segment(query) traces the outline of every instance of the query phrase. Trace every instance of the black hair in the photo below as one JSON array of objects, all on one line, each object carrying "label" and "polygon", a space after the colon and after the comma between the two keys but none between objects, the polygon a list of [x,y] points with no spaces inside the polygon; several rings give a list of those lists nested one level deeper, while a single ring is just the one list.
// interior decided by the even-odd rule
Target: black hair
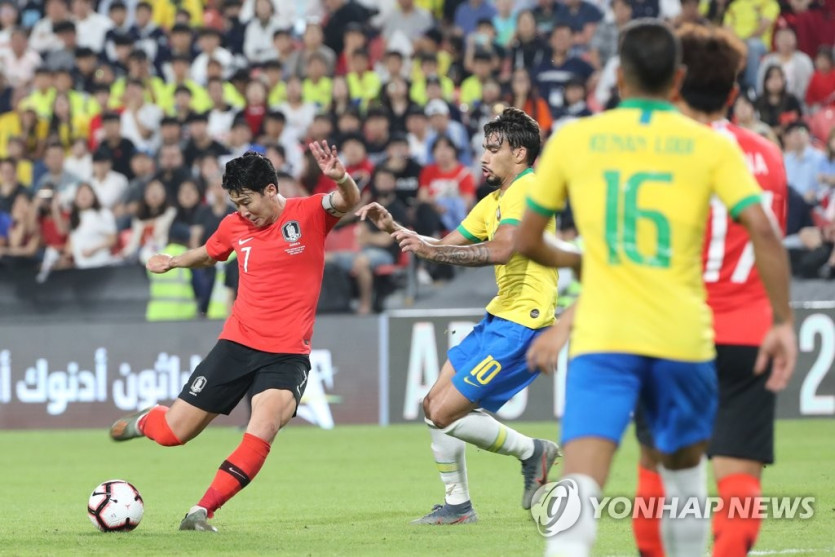
[{"label": "black hair", "polygon": [[437,146],[441,143],[445,143],[448,147],[452,148],[455,154],[455,158],[458,159],[460,151],[459,147],[453,142],[451,138],[446,135],[439,135],[432,144],[430,152],[434,153]]},{"label": "black hair", "polygon": [[644,18],[631,21],[621,33],[619,48],[620,62],[627,80],[643,93],[654,95],[666,93],[672,84],[676,71],[681,66],[682,52],[681,44],[669,25],[653,19]]},{"label": "black hair", "polygon": [[[93,197],[91,208],[92,209],[97,212],[101,211],[102,207],[94,188],[87,182],[81,182],[76,189],[76,195],[78,190],[85,187],[89,189]],[[75,200],[73,200],[69,218],[70,225],[70,229],[73,230],[77,229],[80,224],[80,210],[76,204]]]},{"label": "black hair", "polygon": [[484,134],[485,138],[495,137],[500,146],[506,140],[511,149],[525,148],[527,153],[526,162],[532,166],[541,151],[541,136],[540,127],[534,119],[522,110],[514,107],[504,108],[499,116],[484,125]]},{"label": "black hair", "polygon": [[230,193],[235,193],[239,195],[245,190],[263,194],[267,186],[276,184],[277,178],[275,169],[269,158],[252,151],[248,151],[244,155],[227,162],[221,186]]},{"label": "black hair", "polygon": [[682,27],[677,33],[682,45],[682,62],[687,68],[687,73],[681,86],[680,93],[685,102],[695,110],[710,114],[723,110],[727,104],[729,96],[735,85],[737,76],[747,55],[745,44],[728,30],[689,24]]}]

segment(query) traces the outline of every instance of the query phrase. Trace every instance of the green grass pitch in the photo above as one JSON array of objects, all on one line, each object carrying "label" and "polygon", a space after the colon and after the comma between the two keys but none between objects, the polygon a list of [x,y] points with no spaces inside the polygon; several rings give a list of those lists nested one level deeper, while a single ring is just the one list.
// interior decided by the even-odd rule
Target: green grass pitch
[{"label": "green grass pitch", "polygon": [[[266,465],[255,481],[222,509],[213,521],[221,533],[180,532],[176,529],[185,511],[200,498],[219,464],[238,444],[241,432],[231,428],[210,428],[186,447],[161,448],[144,439],[118,445],[108,440],[106,431],[0,432],[0,462],[4,476],[0,484],[0,555],[344,555],[447,555],[483,557],[497,555],[542,555],[543,542],[520,504],[522,481],[517,460],[468,448],[470,491],[480,519],[477,524],[447,527],[412,526],[408,523],[441,501],[442,490],[434,465],[425,428],[416,424],[390,427],[344,426],[328,431],[293,425],[280,434]],[[765,494],[815,495],[817,499],[815,518],[805,520],[766,521],[755,552],[760,555],[835,555],[835,421],[831,420],[785,421],[778,425],[778,465],[765,471]],[[124,534],[101,534],[92,527],[84,511],[88,495],[99,482],[116,478],[130,480],[142,493],[146,507],[143,521],[136,531]],[[636,555],[628,521],[602,520],[595,556]],[[635,488],[636,446],[629,432],[615,464],[606,494],[630,495]],[[523,433],[556,439],[555,423],[515,424]]]}]

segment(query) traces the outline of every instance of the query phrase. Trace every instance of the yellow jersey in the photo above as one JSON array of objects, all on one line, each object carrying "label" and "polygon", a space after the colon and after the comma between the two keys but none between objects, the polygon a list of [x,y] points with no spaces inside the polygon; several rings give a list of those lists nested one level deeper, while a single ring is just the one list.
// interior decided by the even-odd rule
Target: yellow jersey
[{"label": "yellow jersey", "polygon": [[[534,262],[518,253],[514,253],[506,264],[494,266],[498,293],[486,307],[487,312],[493,315],[532,329],[538,329],[552,324],[554,320],[557,292],[557,271]],[[498,190],[483,198],[470,212],[457,229],[465,238],[475,243],[492,240],[498,227],[502,225],[518,226],[524,213],[525,195],[534,179],[533,169],[527,169],[518,175],[505,191]],[[548,225],[548,231],[555,234],[555,220],[551,219]]]},{"label": "yellow jersey", "polygon": [[749,172],[739,147],[731,140],[682,115],[668,103],[633,99],[623,102],[618,109],[567,124],[548,142],[537,168],[537,178],[528,195],[528,207],[542,215],[553,215],[569,198],[576,224],[585,244],[582,284],[583,294],[577,309],[571,343],[571,355],[606,352],[628,353],[683,361],[703,362],[714,358],[712,315],[706,303],[702,275],[702,250],[711,196],[716,195],[736,218],[743,209],[759,201],[760,188]]}]

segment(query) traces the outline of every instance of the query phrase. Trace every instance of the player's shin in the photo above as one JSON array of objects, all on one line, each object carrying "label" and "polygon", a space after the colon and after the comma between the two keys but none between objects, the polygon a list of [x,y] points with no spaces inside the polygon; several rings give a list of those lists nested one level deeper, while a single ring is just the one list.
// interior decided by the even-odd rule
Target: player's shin
[{"label": "player's shin", "polygon": [[[670,557],[680,557],[703,556],[706,547],[710,525],[706,517],[700,516],[701,513],[682,513],[684,516],[676,516],[676,512],[670,512],[665,509],[661,521],[661,531],[665,553]],[[696,500],[700,506],[705,504],[707,493],[707,470],[706,461],[703,456],[698,465],[691,468],[671,470],[660,465],[659,470],[662,478],[665,495],[665,502],[680,513],[689,500]]]},{"label": "player's shin", "polygon": [[646,512],[634,512],[632,526],[635,539],[641,557],[665,557],[661,539],[660,526],[660,520],[656,511],[664,496],[664,489],[660,474],[655,469],[651,470],[639,465],[638,483],[635,496],[636,508],[646,509]]},{"label": "player's shin", "polygon": [[439,471],[441,480],[445,487],[445,504],[456,505],[466,503],[470,500],[467,477],[465,451],[466,446],[464,442],[445,433],[436,427],[430,421],[426,420],[430,433],[432,441],[431,445],[437,467]]},{"label": "player's shin", "polygon": [[524,435],[513,429],[502,424],[490,415],[481,410],[475,410],[451,424],[444,431],[451,436],[474,445],[484,450],[495,453],[514,456],[521,460],[527,459],[534,454],[534,443],[533,439]]},{"label": "player's shin", "polygon": [[242,442],[234,452],[220,466],[211,485],[197,505],[206,509],[210,518],[222,505],[250,483],[261,469],[270,451],[270,444],[264,440],[245,432]]},{"label": "player's shin", "polygon": [[713,520],[714,545],[713,555],[717,557],[744,557],[753,547],[757,538],[761,523],[761,519],[754,513],[750,516],[732,516],[732,498],[748,500],[761,496],[761,488],[760,481],[757,477],[747,474],[734,474],[722,478],[718,483],[718,490],[724,504],[721,509],[714,513]]},{"label": "player's shin", "polygon": [[167,422],[165,414],[169,411],[167,406],[157,405],[149,411],[147,415],[139,421],[138,428],[145,436],[163,446],[176,446],[184,444],[173,432]]},{"label": "player's shin", "polygon": [[576,484],[580,500],[579,515],[574,525],[547,538],[545,553],[545,557],[588,557],[595,542],[597,530],[597,522],[594,512],[595,505],[591,503],[590,498],[599,499],[601,490],[596,481],[589,476],[581,474],[572,474],[564,477],[561,481],[570,480]]}]

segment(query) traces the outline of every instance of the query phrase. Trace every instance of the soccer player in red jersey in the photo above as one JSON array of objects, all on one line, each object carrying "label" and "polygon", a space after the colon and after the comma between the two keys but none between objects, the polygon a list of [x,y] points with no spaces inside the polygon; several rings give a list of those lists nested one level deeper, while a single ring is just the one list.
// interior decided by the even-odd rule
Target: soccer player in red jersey
[{"label": "soccer player in red jersey", "polygon": [[[758,360],[759,347],[773,321],[771,306],[755,265],[752,244],[745,228],[731,219],[722,204],[713,202],[711,208],[703,255],[705,285],[708,303],[713,312],[719,386],[719,405],[712,437],[706,453],[711,459],[723,507],[713,514],[714,557],[743,557],[754,546],[760,526],[760,518],[731,516],[730,499],[734,497],[753,498],[761,495],[761,473],[763,466],[774,463],[774,429],[776,392],[785,387],[789,377],[774,377],[769,373],[753,374],[752,369],[765,367],[765,361]],[[751,172],[763,190],[762,203],[783,233],[785,229],[787,182],[781,151],[775,144],[755,133],[729,123],[724,117],[737,93],[735,68],[740,68],[745,59],[745,45],[728,31],[697,26],[686,26],[677,31],[682,42],[683,62],[689,69],[680,91],[681,97],[678,108],[685,114],[736,140],[744,154]],[[642,447],[637,497],[658,497],[664,494],[652,446],[652,436],[638,419],[637,434]],[[633,528],[642,557],[663,557],[664,552],[658,520],[653,517],[635,517]]]},{"label": "soccer player in red jersey", "polygon": [[324,240],[341,216],[360,201],[360,191],[337,157],[336,148],[323,143],[309,145],[324,175],[337,182],[337,191],[305,198],[285,198],[278,192],[276,172],[270,160],[251,151],[227,163],[223,183],[238,211],[226,217],[205,245],[175,257],[159,253],[148,260],[147,269],[157,274],[176,268],[209,267],[236,252],[240,276],[237,300],[215,347],[196,369],[170,408],[159,405],[116,421],[110,429],[112,439],[119,441],[145,436],[163,446],[183,445],[198,435],[218,414],[229,414],[245,395],[251,397],[251,415],[240,446],[220,465],[217,475],[199,502],[189,510],[180,525],[180,530],[217,531],[208,521],[218,509],[254,478],[266,459],[277,432],[294,416],[305,388],[310,367],[309,357],[316,309],[324,268]]}]

